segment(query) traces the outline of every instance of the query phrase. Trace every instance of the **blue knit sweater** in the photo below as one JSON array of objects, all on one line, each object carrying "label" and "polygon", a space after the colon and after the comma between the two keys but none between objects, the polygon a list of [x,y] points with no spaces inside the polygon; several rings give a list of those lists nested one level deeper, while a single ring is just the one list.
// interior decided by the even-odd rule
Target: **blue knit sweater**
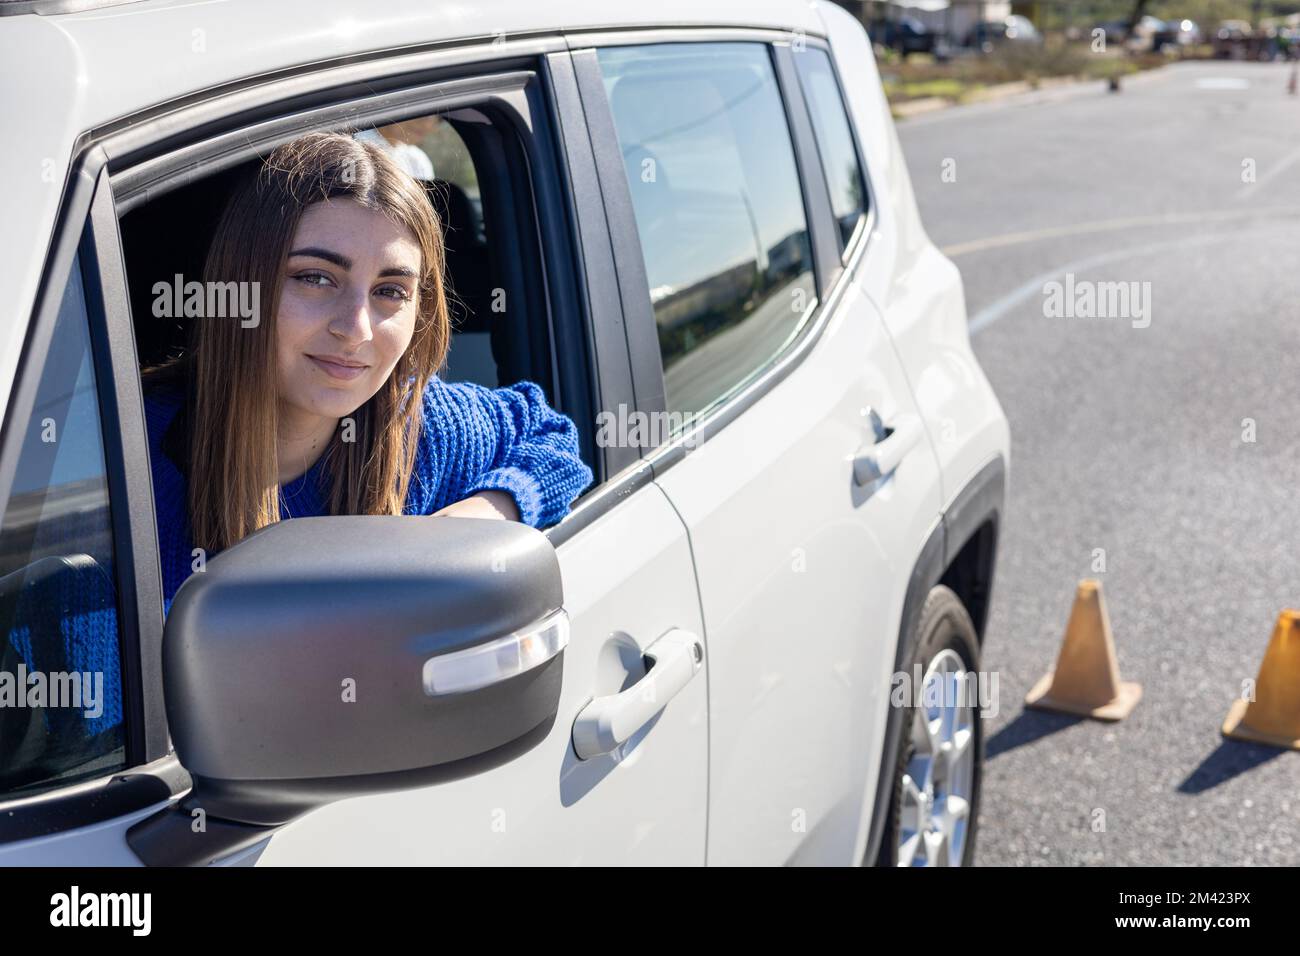
[{"label": "blue knit sweater", "polygon": [[[549,407],[540,386],[527,380],[498,390],[467,382],[447,383],[434,375],[424,391],[422,405],[423,423],[404,511],[407,515],[427,515],[482,490],[500,490],[512,495],[523,523],[542,528],[563,518],[576,496],[591,483],[594,474],[579,458],[576,427],[570,419]],[[153,388],[145,397],[158,531],[165,613],[169,610],[175,593],[192,571],[194,556],[187,510],[187,483],[176,462],[164,451],[163,439],[181,404],[180,392],[169,388]],[[323,455],[305,474],[281,487],[281,519],[327,514],[328,484]]]}]

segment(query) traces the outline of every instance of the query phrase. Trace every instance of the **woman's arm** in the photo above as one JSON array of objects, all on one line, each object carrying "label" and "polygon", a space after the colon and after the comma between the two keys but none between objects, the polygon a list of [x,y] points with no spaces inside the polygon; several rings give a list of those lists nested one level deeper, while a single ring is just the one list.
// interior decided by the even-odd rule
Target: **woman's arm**
[{"label": "woman's arm", "polygon": [[479,492],[434,512],[435,516],[471,517],[520,521],[521,516],[514,498],[507,492],[495,490]]},{"label": "woman's arm", "polygon": [[567,417],[549,406],[540,387],[529,380],[495,390],[469,382],[446,383],[434,376],[424,395],[425,427],[424,440],[429,443],[427,461],[417,463],[417,476],[433,483],[427,512],[486,517],[512,517],[537,528],[552,524],[565,515],[575,497],[592,482],[592,472],[580,459],[576,425]]}]

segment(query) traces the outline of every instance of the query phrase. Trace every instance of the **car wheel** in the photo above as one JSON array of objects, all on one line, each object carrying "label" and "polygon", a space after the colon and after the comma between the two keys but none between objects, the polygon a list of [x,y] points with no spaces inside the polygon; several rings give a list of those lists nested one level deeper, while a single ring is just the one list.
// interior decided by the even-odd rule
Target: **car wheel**
[{"label": "car wheel", "polygon": [[[939,586],[930,591],[920,614],[912,659],[908,662],[902,686],[909,691],[901,709],[902,726],[888,817],[877,865],[892,866],[969,866],[973,862],[983,758],[983,735],[977,708],[983,703],[975,698],[980,651],[975,628],[961,600],[947,587]],[[919,696],[914,677],[922,674]]]}]

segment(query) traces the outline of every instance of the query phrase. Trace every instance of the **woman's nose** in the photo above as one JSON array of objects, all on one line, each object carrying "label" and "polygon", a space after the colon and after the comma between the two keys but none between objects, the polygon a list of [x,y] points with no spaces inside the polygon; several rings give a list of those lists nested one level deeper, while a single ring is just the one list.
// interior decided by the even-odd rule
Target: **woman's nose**
[{"label": "woman's nose", "polygon": [[334,335],[346,341],[357,343],[362,343],[372,338],[372,313],[368,295],[362,291],[347,298],[340,311],[330,322],[329,330]]}]

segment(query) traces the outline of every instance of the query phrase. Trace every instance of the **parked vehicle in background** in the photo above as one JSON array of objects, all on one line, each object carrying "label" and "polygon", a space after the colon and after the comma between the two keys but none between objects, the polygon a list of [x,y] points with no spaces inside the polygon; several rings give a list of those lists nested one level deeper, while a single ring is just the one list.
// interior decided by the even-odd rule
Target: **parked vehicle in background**
[{"label": "parked vehicle in background", "polygon": [[947,57],[947,45],[942,34],[928,27],[918,19],[909,15],[905,15],[896,20],[878,21],[867,30],[874,43],[886,48],[896,50],[905,58],[910,54],[921,53],[934,55],[939,58]]},{"label": "parked vehicle in background", "polygon": [[1286,16],[1260,22],[1272,28],[1275,34],[1278,48],[1278,54],[1288,60],[1297,59],[1300,54],[1300,12]]},{"label": "parked vehicle in background", "polygon": [[1259,47],[1254,31],[1249,22],[1242,20],[1225,20],[1220,23],[1216,31],[1213,43],[1214,56],[1218,58],[1231,59],[1242,59],[1253,58],[1252,54],[1256,54]]},{"label": "parked vehicle in background", "polygon": [[1134,26],[1132,34],[1128,34],[1128,22],[1124,20],[1110,20],[1097,23],[1093,29],[1103,30],[1107,45],[1124,44],[1126,48],[1136,52],[1158,52],[1170,46],[1185,47],[1202,41],[1202,32],[1196,22],[1189,19],[1173,19],[1167,21],[1148,15],[1141,18]]},{"label": "parked vehicle in background", "polygon": [[1188,19],[1166,21],[1164,30],[1160,35],[1163,43],[1171,43],[1181,48],[1203,42],[1202,32],[1199,26],[1195,21]]},{"label": "parked vehicle in background", "polygon": [[1278,37],[1282,55],[1287,60],[1293,60],[1300,59],[1300,28],[1292,27],[1287,27],[1279,31]]},{"label": "parked vehicle in background", "polygon": [[1127,22],[1122,20],[1111,20],[1097,23],[1093,30],[1099,29],[1103,31],[1106,44],[1110,45],[1122,43],[1127,33]]},{"label": "parked vehicle in background", "polygon": [[1001,20],[985,22],[981,22],[971,29],[966,38],[965,45],[976,48],[986,53],[992,52],[996,47],[1006,44],[1027,43],[1042,43],[1042,36],[1026,17],[1019,15],[1011,15]]},{"label": "parked vehicle in background", "polygon": [[1279,59],[1291,59],[1297,30],[1275,21],[1264,21],[1258,25],[1255,32],[1257,43],[1253,58],[1263,61],[1271,61]]},{"label": "parked vehicle in background", "polygon": [[1140,18],[1125,42],[1126,47],[1135,52],[1153,52],[1159,49],[1161,35],[1166,31],[1166,25],[1164,21],[1149,14]]},{"label": "parked vehicle in background", "polygon": [[1223,59],[1269,61],[1284,57],[1290,58],[1294,32],[1288,32],[1287,28],[1279,28],[1275,23],[1263,23],[1255,27],[1243,20],[1225,20],[1219,25],[1213,44],[1215,57]]}]

